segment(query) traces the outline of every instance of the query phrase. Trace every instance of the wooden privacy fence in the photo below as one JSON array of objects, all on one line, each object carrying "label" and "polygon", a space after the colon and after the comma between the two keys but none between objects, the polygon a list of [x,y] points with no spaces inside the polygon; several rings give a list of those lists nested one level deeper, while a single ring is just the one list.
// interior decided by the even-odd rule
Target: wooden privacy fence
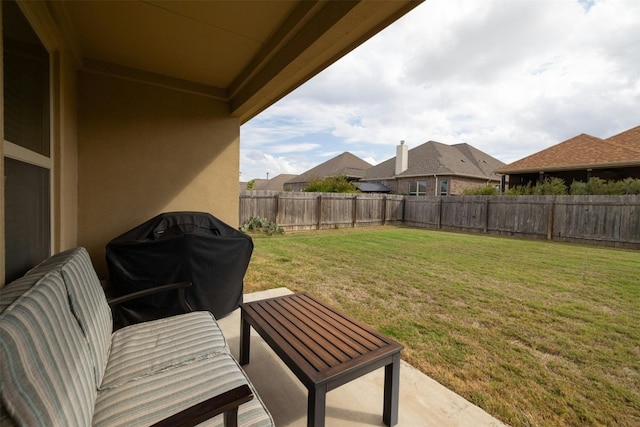
[{"label": "wooden privacy fence", "polygon": [[343,227],[352,227],[391,224],[400,224],[433,229],[455,230],[555,240],[594,243],[611,246],[640,249],[640,196],[413,196],[368,194],[310,193],[242,191],[240,197],[240,225],[252,217],[265,217],[289,231]]},{"label": "wooden privacy fence", "polygon": [[288,231],[343,227],[347,226],[352,227],[376,225],[384,225],[390,223],[402,223],[402,209],[404,196],[396,195],[365,194],[357,193],[316,193],[294,192],[241,191],[240,198],[240,225],[253,217],[264,217],[276,223]]}]

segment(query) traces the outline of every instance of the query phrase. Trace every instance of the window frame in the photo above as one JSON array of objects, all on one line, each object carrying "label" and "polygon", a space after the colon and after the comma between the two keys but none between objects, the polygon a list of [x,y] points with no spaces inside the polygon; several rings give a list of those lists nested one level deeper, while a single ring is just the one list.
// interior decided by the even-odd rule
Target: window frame
[{"label": "window frame", "polygon": [[[56,157],[55,149],[57,138],[54,133],[57,129],[55,120],[59,119],[56,106],[56,102],[59,85],[57,78],[59,70],[55,38],[51,30],[52,24],[49,19],[37,5],[14,1],[21,13],[42,47],[46,51],[47,81],[46,100],[43,96],[43,108],[49,113],[44,126],[48,131],[46,138],[43,142],[48,145],[48,156],[24,147],[7,139],[3,128],[2,153],[0,157],[3,167],[7,158],[48,170],[48,197],[49,201],[48,212],[48,228],[49,234],[47,251],[50,256],[56,246],[56,237],[55,226],[57,215],[54,208],[56,204],[56,175],[55,171]],[[2,242],[2,246],[4,254],[2,261],[3,270],[6,275],[6,242]],[[3,110],[6,99],[4,81],[3,82]],[[0,18],[4,19],[4,10],[0,10]],[[4,76],[4,65],[5,57],[1,55]],[[5,283],[7,277],[0,277],[0,282]],[[5,36],[5,29],[3,24],[2,38]],[[4,215],[6,220],[6,209],[3,204]],[[2,118],[2,127],[7,126]],[[0,5],[0,9],[4,9],[4,5]],[[6,187],[2,189],[6,194]],[[6,236],[6,228],[3,235]]]},{"label": "window frame", "polygon": [[[439,181],[439,195],[441,196],[445,196],[449,195],[449,180],[445,179]],[[445,187],[444,192],[443,191],[443,186]]]},{"label": "window frame", "polygon": [[[414,180],[416,181],[411,181],[409,185],[409,195],[414,196],[428,195],[427,194],[427,180]],[[420,186],[421,182],[424,189],[424,191],[420,192]],[[415,186],[415,192],[414,189],[414,184]]]}]

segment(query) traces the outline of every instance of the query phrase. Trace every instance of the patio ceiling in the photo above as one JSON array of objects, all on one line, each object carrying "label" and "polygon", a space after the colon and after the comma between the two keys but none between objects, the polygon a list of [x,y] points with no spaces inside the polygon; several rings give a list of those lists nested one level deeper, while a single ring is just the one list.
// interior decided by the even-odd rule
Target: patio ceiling
[{"label": "patio ceiling", "polygon": [[420,1],[397,0],[391,1],[137,1],[66,1],[49,3],[54,16],[68,29],[66,36],[74,47],[75,53],[84,70],[118,76],[212,96],[228,103],[230,112],[244,123],[416,6]]}]

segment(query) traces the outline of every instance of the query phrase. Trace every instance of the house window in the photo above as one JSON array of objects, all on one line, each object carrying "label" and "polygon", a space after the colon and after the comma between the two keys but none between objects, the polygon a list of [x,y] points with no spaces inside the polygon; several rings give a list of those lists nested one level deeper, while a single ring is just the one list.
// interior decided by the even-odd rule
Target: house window
[{"label": "house window", "polygon": [[440,195],[443,196],[444,196],[448,195],[448,181],[446,180],[441,180],[440,183]]},{"label": "house window", "polygon": [[5,279],[7,283],[19,277],[32,266],[49,256],[51,247],[50,174],[51,167],[50,130],[50,83],[49,54],[15,1],[2,1],[3,37],[4,152],[5,192]]},{"label": "house window", "polygon": [[410,189],[409,194],[415,196],[426,195],[426,181],[424,180],[417,180],[419,181],[414,181],[410,183]]}]

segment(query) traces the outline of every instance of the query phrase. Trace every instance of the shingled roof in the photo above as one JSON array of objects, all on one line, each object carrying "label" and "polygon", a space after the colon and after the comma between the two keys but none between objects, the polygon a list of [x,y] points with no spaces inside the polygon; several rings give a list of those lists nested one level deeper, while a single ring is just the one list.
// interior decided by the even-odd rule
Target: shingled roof
[{"label": "shingled roof", "polygon": [[366,170],[372,167],[371,164],[356,156],[349,152],[345,152],[287,181],[288,184],[299,183],[305,183],[310,182],[316,179],[322,179],[334,176],[344,175],[348,178],[361,179],[364,175]]},{"label": "shingled roof", "polygon": [[615,144],[619,144],[627,148],[635,151],[640,152],[640,126],[638,126],[613,136],[606,140]]},{"label": "shingled roof", "polygon": [[395,175],[395,156],[367,170],[364,179],[369,180],[377,180],[398,177],[442,175],[453,175],[485,179],[500,179],[493,171],[505,164],[501,161],[465,143],[449,145],[433,141],[429,141],[408,151],[408,169],[399,175]]},{"label": "shingled roof", "polygon": [[[293,178],[297,176],[293,174],[280,174],[270,179],[255,179],[254,181],[253,190],[262,190],[279,191],[283,191],[284,183]],[[241,183],[241,190],[246,190],[247,183]]]},{"label": "shingled roof", "polygon": [[579,169],[613,167],[640,166],[640,125],[607,139],[602,139],[586,134],[581,134],[512,163],[495,171],[502,174],[527,173],[557,171]]}]

